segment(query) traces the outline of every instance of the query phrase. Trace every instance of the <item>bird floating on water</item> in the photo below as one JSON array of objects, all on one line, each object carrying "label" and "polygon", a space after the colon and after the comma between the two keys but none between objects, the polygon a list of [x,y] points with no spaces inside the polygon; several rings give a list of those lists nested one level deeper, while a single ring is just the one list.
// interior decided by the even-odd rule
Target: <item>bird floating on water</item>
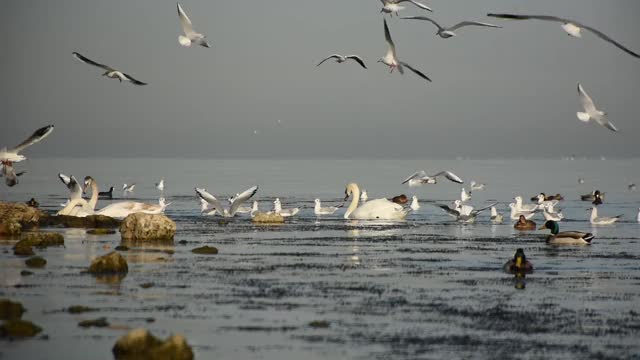
[{"label": "bird floating on water", "polygon": [[619,215],[611,217],[598,216],[598,211],[596,206],[595,206],[591,208],[590,223],[596,225],[609,225],[613,224],[619,220],[623,215]]},{"label": "bird floating on water", "polygon": [[140,81],[125,73],[106,65],[98,63],[76,52],[72,52],[73,56],[77,59],[84,63],[106,70],[102,75],[113,79],[118,79],[121,83],[124,79],[124,81],[128,81],[136,85],[147,85],[147,83]]},{"label": "bird floating on water", "polygon": [[314,214],[317,215],[330,215],[334,213],[338,210],[338,207],[322,207],[320,199],[315,199]]},{"label": "bird floating on water", "polygon": [[554,221],[550,220],[545,222],[538,230],[542,230],[547,229],[551,230],[551,235],[547,236],[546,242],[547,244],[558,245],[590,245],[595,236],[590,233],[581,232],[575,231],[571,231],[559,232],[559,225]]},{"label": "bird floating on water", "polygon": [[522,248],[518,248],[515,253],[513,258],[505,263],[503,267],[504,271],[511,274],[515,274],[520,273],[528,274],[533,272],[533,265],[530,261],[526,259],[526,257]]},{"label": "bird floating on water", "polygon": [[400,18],[403,19],[424,20],[430,22],[438,28],[436,35],[440,36],[441,38],[445,39],[453,37],[457,35],[455,31],[463,27],[468,26],[490,27],[493,28],[501,28],[501,26],[496,25],[488,23],[472,21],[463,21],[456,24],[450,27],[445,27],[439,24],[434,20],[428,17],[424,16],[408,16]]}]

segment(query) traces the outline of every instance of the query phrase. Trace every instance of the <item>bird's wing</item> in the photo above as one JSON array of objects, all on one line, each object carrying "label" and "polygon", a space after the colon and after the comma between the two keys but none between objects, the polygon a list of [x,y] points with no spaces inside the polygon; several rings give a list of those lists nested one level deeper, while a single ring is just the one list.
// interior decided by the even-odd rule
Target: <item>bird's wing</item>
[{"label": "bird's wing", "polygon": [[37,130],[28,138],[24,141],[16,146],[11,150],[16,153],[17,153],[30,146],[40,141],[49,135],[54,129],[54,125],[48,125]]},{"label": "bird's wing", "polygon": [[185,34],[187,36],[195,33],[193,29],[193,26],[191,21],[184,11],[179,3],[177,3],[177,8],[180,20],[181,25]]},{"label": "bird's wing", "polygon": [[76,52],[72,52],[73,56],[77,59],[87,64],[95,66],[101,68],[105,70],[110,71],[114,70],[114,69],[106,65],[98,63],[94,61],[89,59],[82,55]]},{"label": "bird's wing", "polygon": [[59,178],[63,183],[66,186],[70,189],[70,185],[72,180],[71,179],[70,177],[64,174],[60,173],[58,175]]},{"label": "bird's wing", "polygon": [[352,59],[358,62],[363,68],[367,69],[367,68],[362,58],[357,55],[349,55],[345,57],[348,59]]},{"label": "bird's wing", "polygon": [[448,30],[453,31],[466,26],[480,26],[484,27],[501,28],[501,26],[496,25],[488,23],[471,21],[463,21],[448,29]]},{"label": "bird's wing", "polygon": [[571,20],[566,19],[553,16],[543,15],[519,15],[515,14],[495,13],[490,13],[486,16],[505,19],[518,20],[537,20],[558,22],[565,23],[569,23],[578,24]]},{"label": "bird's wing", "polygon": [[70,199],[74,200],[72,199],[80,198],[82,193],[82,189],[74,176],[66,176],[65,174],[59,173],[58,176],[61,181],[65,184],[68,189],[70,193]]},{"label": "bird's wing", "polygon": [[388,50],[387,55],[391,54],[395,60],[396,56],[396,53],[395,46],[391,37],[391,35],[385,18],[384,20],[384,24],[385,38],[387,42],[388,46]]},{"label": "bird's wing", "polygon": [[408,17],[403,17],[400,19],[410,19],[423,20],[428,21],[435,25],[438,29],[442,31],[446,30],[445,28],[440,25],[434,20],[428,17],[422,16],[406,16]]},{"label": "bird's wing", "polygon": [[448,206],[449,205],[436,203],[433,205],[437,206],[442,209],[449,214],[457,217],[460,216],[460,212],[457,210],[451,208]]},{"label": "bird's wing", "polygon": [[611,122],[605,119],[603,126],[615,132],[619,131],[618,130]]},{"label": "bird's wing", "polygon": [[594,28],[577,23],[573,23],[583,28],[590,31],[600,38],[613,44],[620,49],[634,57],[639,58],[640,58],[640,55],[627,48],[600,31]]},{"label": "bird's wing", "polygon": [[315,66],[319,66],[327,60],[331,59],[332,58],[341,58],[341,55],[337,54],[333,54],[324,59],[319,63]]},{"label": "bird's wing", "polygon": [[26,172],[27,171],[22,171],[17,173],[16,174],[17,177],[24,175]]},{"label": "bird's wing", "polygon": [[211,204],[212,208],[216,209],[222,213],[224,211],[224,207],[214,196],[209,193],[204,189],[198,188],[196,186],[195,190],[197,195],[202,199]]},{"label": "bird's wing", "polygon": [[136,85],[140,85],[139,86],[143,85],[147,85],[147,83],[140,81],[125,73],[122,73],[127,80]]},{"label": "bird's wing", "polygon": [[584,109],[587,113],[592,114],[597,112],[597,110],[594,103],[592,99],[586,92],[580,83],[578,83],[577,90],[578,88],[579,97],[581,102]]},{"label": "bird's wing", "polygon": [[237,196],[236,196],[231,205],[229,211],[229,213],[232,217],[241,205],[243,203],[248,200],[255,195],[258,189],[258,186],[254,186],[246,190]]},{"label": "bird's wing", "polygon": [[444,176],[449,180],[456,183],[463,184],[464,182],[460,177],[453,173],[449,171],[442,171],[432,176],[433,177]]},{"label": "bird's wing", "polygon": [[414,0],[398,0],[397,3],[406,2],[406,1],[410,2],[416,6],[422,9],[432,12],[433,10],[429,7],[421,3]]},{"label": "bird's wing", "polygon": [[497,202],[482,208],[476,209],[472,211],[472,214],[476,215],[485,210],[489,209],[494,206],[498,204]]},{"label": "bird's wing", "polygon": [[413,174],[407,178],[401,183],[404,184],[415,178],[422,178],[427,176],[426,172],[423,170],[419,170],[421,171],[417,171]]},{"label": "bird's wing", "polygon": [[400,64],[405,66],[413,72],[424,79],[430,82],[432,81],[430,78],[420,71],[414,68],[410,65],[404,62],[400,62]]}]

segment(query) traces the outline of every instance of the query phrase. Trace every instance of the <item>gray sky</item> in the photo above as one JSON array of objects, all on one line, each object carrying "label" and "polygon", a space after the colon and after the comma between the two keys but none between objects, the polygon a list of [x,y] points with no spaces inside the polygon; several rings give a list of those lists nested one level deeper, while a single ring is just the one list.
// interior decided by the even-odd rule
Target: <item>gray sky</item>
[{"label": "gray sky", "polygon": [[[581,40],[568,37],[557,24],[533,21],[509,22],[484,17],[487,12],[509,12],[566,16],[597,28],[634,50],[640,52],[639,0],[502,0],[462,1],[424,0],[435,11],[432,16],[448,26],[462,19],[488,21],[503,25],[503,29],[464,28],[456,38],[445,40],[435,36],[435,28],[425,22],[388,19],[399,58],[422,70],[434,80],[430,84],[411,74],[389,74],[385,66],[376,62],[386,51],[378,0],[266,1],[230,1],[186,0],[181,2],[197,29],[207,35],[213,49],[181,47],[176,40],[181,31],[174,1],[110,0],[25,0],[5,3],[0,25],[3,35],[1,98],[2,128],[0,146],[13,145],[38,127],[51,123],[57,126],[52,136],[27,151],[29,156],[112,157],[152,156],[157,157],[320,156],[325,157],[501,157],[581,155],[639,156],[640,61],[586,32]],[[575,88],[579,80],[620,131],[617,135],[595,125],[578,122],[575,113],[581,109]],[[139,87],[101,77],[99,70],[71,58],[73,50],[129,73],[150,85]],[[370,69],[364,70],[354,63],[314,65],[333,52],[361,54]],[[403,15],[425,15],[424,11],[408,5]]]}]

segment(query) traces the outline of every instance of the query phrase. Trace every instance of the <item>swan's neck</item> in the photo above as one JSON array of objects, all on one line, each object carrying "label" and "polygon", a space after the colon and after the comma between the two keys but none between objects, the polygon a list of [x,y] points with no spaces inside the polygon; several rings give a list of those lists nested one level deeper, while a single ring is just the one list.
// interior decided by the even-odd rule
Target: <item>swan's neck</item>
[{"label": "swan's neck", "polygon": [[89,206],[92,211],[95,210],[98,200],[99,193],[98,186],[95,180],[94,179],[91,183],[91,190],[92,192],[91,197],[88,203]]},{"label": "swan's neck", "polygon": [[83,206],[86,202],[85,200],[81,198],[77,198],[77,199],[70,200],[68,204],[61,210],[57,213],[60,215],[68,215],[70,214],[72,209],[73,209],[77,206]]},{"label": "swan's neck", "polygon": [[352,195],[351,193],[352,199],[351,203],[345,212],[344,217],[346,219],[348,219],[351,214],[358,206],[359,201],[360,197],[360,192],[358,187],[357,186],[352,189]]}]

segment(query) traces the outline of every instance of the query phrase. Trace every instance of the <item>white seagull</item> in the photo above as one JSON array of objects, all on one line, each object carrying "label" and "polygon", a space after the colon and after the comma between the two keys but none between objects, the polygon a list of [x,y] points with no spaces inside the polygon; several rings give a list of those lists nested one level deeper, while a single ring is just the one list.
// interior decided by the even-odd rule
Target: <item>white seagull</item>
[{"label": "white seagull", "polygon": [[580,121],[587,123],[593,120],[600,125],[612,131],[617,132],[618,130],[613,124],[606,119],[606,113],[597,109],[596,108],[594,103],[590,96],[587,94],[579,82],[577,87],[580,100],[584,109],[584,112],[577,112],[577,116]]},{"label": "white seagull", "polygon": [[[243,214],[252,212],[252,207],[244,206],[239,206],[237,210],[236,211],[237,214]],[[229,198],[228,201],[231,206],[235,200],[235,199],[239,197],[241,195],[238,193],[236,193],[233,197]]]},{"label": "white seagull", "polygon": [[550,220],[558,222],[562,220],[564,217],[561,211],[555,212],[554,209],[554,205],[550,204],[551,203],[547,203],[542,205],[543,207],[543,215],[545,219],[545,220],[549,221]]},{"label": "white seagull", "polygon": [[482,183],[476,183],[475,181],[471,181],[470,185],[472,191],[481,191],[485,189],[486,185]]},{"label": "white seagull", "polygon": [[414,195],[412,198],[412,203],[411,201],[410,208],[414,211],[416,211],[421,208],[420,207],[417,196]]},{"label": "white seagull", "polygon": [[463,189],[462,187],[461,192],[461,199],[460,199],[462,203],[469,201],[471,198],[471,192],[467,192],[464,187]]},{"label": "white seagull", "polygon": [[462,202],[459,200],[455,200],[453,209],[447,205],[443,204],[435,204],[439,207],[445,211],[450,215],[456,218],[457,221],[465,223],[471,223],[475,222],[476,218],[479,213],[496,205],[496,203],[490,205],[476,210],[472,206],[466,205],[462,205]]},{"label": "white seagull", "polygon": [[274,202],[274,213],[278,214],[284,217],[290,217],[295,215],[299,212],[299,208],[283,209],[282,210],[282,205],[279,199],[280,198],[276,198]]},{"label": "white seagull", "polygon": [[224,217],[234,217],[238,209],[244,202],[248,200],[255,195],[258,190],[258,186],[253,186],[237,196],[228,208],[223,206],[221,202],[208,192],[204,189],[195,187],[196,194],[202,199],[206,201]]},{"label": "white seagull", "polygon": [[475,26],[497,28],[501,28],[501,26],[496,25],[488,23],[471,21],[463,21],[450,27],[444,27],[439,24],[434,20],[428,17],[422,16],[410,16],[406,17],[402,17],[402,19],[407,19],[424,20],[430,22],[438,28],[437,35],[444,39],[453,37],[457,35],[455,31],[463,27],[468,26]]},{"label": "white seagull", "polygon": [[535,216],[536,212],[534,211],[529,211],[523,210],[518,208],[516,203],[511,203],[509,204],[510,210],[510,219],[513,220],[518,220],[521,215],[525,217],[528,220]]},{"label": "white seagull", "polygon": [[362,68],[366,69],[368,69],[367,68],[362,58],[357,55],[348,55],[344,56],[339,54],[333,54],[324,59],[319,63],[315,66],[319,66],[326,61],[330,59],[335,58],[337,63],[343,63],[347,61],[349,59],[351,59],[359,63]]},{"label": "white seagull", "polygon": [[388,50],[386,55],[382,58],[377,61],[389,66],[391,73],[396,67],[400,73],[404,75],[404,71],[403,67],[406,67],[419,76],[428,81],[431,82],[431,79],[421,72],[415,69],[407,63],[400,61],[397,57],[396,53],[395,46],[391,37],[388,26],[384,18],[384,24],[385,38],[387,42],[388,46]]},{"label": "white seagull", "polygon": [[426,184],[437,184],[437,177],[443,176],[449,180],[456,183],[463,184],[464,182],[460,177],[449,171],[442,171],[437,173],[433,175],[429,175],[423,170],[419,170],[404,180],[402,184],[408,183],[410,187],[414,187],[419,186]]},{"label": "white seagull", "polygon": [[72,52],[73,56],[84,63],[98,67],[106,71],[101,75],[114,79],[118,79],[121,83],[124,79],[124,81],[128,81],[136,85],[147,85],[147,83],[138,80],[127,74],[113,68],[109,66],[95,62],[76,52]]},{"label": "white seagull", "polygon": [[200,33],[195,32],[191,21],[184,11],[179,3],[177,3],[177,8],[180,21],[185,36],[181,35],[178,38],[180,45],[187,47],[189,47],[194,43],[203,47],[210,48],[210,44],[206,40],[206,36]]},{"label": "white seagull", "polygon": [[19,153],[23,150],[32,145],[40,141],[49,135],[54,129],[54,125],[49,125],[38,129],[28,138],[21,143],[14,147],[10,149],[5,148],[0,149],[0,160],[3,165],[7,165],[7,163],[10,167],[13,163],[22,161],[27,158]]},{"label": "white seagull", "polygon": [[202,198],[200,198],[201,208],[201,214],[203,215],[212,216],[214,215],[218,212],[215,208],[211,210],[209,210],[209,203],[205,200]]},{"label": "white seagull", "polygon": [[521,196],[517,196],[513,199],[517,202],[515,203],[516,207],[516,210],[524,212],[535,212],[538,208],[539,210],[538,204],[525,204],[523,203],[523,199]]},{"label": "white seagull", "polygon": [[368,199],[368,195],[367,191],[363,189],[363,190],[360,196],[360,201],[364,202],[363,203],[367,201]]},{"label": "white seagull", "polygon": [[490,212],[491,210],[491,220],[492,224],[502,224],[503,222],[503,215],[499,214],[495,206],[492,206]]},{"label": "white seagull", "polygon": [[640,208],[638,208],[637,222],[640,223]]},{"label": "white seagull", "polygon": [[320,199],[315,199],[315,203],[314,210],[315,215],[330,215],[334,213],[338,210],[338,207],[323,207],[322,208]]},{"label": "white seagull", "polygon": [[16,173],[12,163],[6,162],[2,162],[0,165],[0,177],[5,177],[5,184],[10,187],[12,187],[18,184],[18,177],[26,173],[26,171]]},{"label": "white seagull", "polygon": [[122,188],[123,192],[124,196],[125,195],[128,193],[132,193],[136,185],[135,183],[129,185],[125,183]]},{"label": "white seagull", "polygon": [[157,189],[162,192],[164,191],[164,179],[162,179],[157,183],[155,184]]},{"label": "white seagull", "polygon": [[398,12],[406,8],[398,4],[404,2],[409,2],[422,9],[432,12],[433,10],[427,6],[419,2],[412,0],[381,0],[383,6],[380,12],[383,13],[389,13],[392,17],[394,12],[398,17]]},{"label": "white seagull", "polygon": [[613,224],[620,219],[623,215],[619,215],[612,217],[604,217],[598,216],[597,206],[596,208],[595,206],[591,208],[590,223],[596,225],[608,225]]},{"label": "white seagull", "polygon": [[598,30],[575,21],[558,17],[545,15],[527,15],[505,14],[498,14],[490,13],[486,16],[505,19],[520,20],[537,20],[557,22],[562,23],[561,27],[568,35],[577,38],[581,38],[581,30],[585,29],[593,33],[600,38],[611,43],[633,57],[640,58],[640,55],[630,50],[621,44],[617,42],[605,34]]},{"label": "white seagull", "polygon": [[82,188],[73,175],[68,176],[59,172],[58,176],[64,185],[68,187],[69,193],[69,200],[74,200],[82,198],[83,189]]}]

